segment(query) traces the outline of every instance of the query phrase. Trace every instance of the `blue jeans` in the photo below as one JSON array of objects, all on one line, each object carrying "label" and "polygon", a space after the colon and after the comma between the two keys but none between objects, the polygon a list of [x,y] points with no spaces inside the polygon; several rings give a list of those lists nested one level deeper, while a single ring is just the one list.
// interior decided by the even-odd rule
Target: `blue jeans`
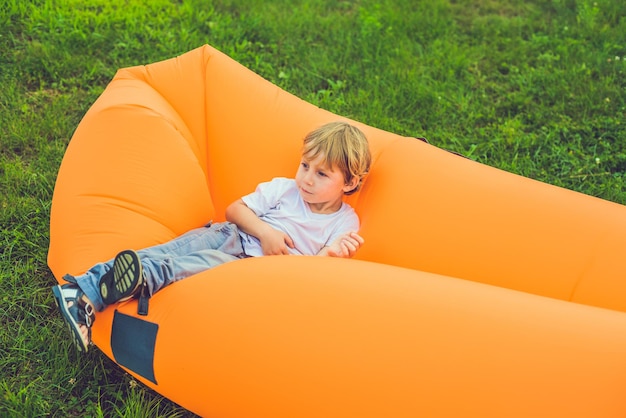
[{"label": "blue jeans", "polygon": [[[206,270],[223,263],[247,257],[243,249],[237,226],[228,222],[223,222],[194,229],[168,242],[137,251],[142,265],[150,296],[169,284]],[[112,268],[114,258],[106,262],[96,264],[82,275],[73,277],[77,284],[93,304],[96,310],[101,311],[106,307],[100,294],[99,285],[100,278]]]}]

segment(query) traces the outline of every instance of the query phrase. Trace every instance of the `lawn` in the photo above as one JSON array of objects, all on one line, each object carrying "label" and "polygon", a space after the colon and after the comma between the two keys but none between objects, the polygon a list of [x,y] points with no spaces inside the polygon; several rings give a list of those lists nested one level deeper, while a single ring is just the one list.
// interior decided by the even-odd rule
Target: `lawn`
[{"label": "lawn", "polygon": [[56,175],[67,144],[85,112],[107,85],[117,69],[166,59],[208,43],[290,92],[328,110],[401,135],[425,137],[435,145],[498,168],[626,205],[624,174],[626,167],[626,14],[622,0],[402,0],[374,1],[150,0],[2,0],[0,6],[0,416],[188,417],[193,415],[134,381],[97,349],[81,357],[67,339],[67,331],[54,305],[50,287],[56,282],[46,264],[50,206]]}]

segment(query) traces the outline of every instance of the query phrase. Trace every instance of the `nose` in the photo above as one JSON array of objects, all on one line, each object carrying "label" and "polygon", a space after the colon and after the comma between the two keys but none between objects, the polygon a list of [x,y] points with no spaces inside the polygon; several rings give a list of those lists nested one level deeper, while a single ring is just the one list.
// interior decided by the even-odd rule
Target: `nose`
[{"label": "nose", "polygon": [[304,180],[306,184],[312,185],[313,183],[313,175],[312,170],[309,170],[305,175]]}]

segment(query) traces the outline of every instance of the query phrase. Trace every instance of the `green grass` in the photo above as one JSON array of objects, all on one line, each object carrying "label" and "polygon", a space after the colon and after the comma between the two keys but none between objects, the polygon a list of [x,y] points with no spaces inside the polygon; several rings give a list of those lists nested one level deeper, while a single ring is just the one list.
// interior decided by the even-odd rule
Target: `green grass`
[{"label": "green grass", "polygon": [[65,149],[77,124],[118,68],[162,60],[209,43],[281,87],[321,107],[399,134],[427,137],[435,145],[461,153],[480,162],[625,205],[624,174],[626,164],[626,16],[622,0],[484,0],[306,1],[110,0],[2,0],[0,10],[0,416],[100,416],[104,417],[187,416],[193,415],[135,382],[96,349],[81,358],[71,345],[48,288],[55,282],[46,264],[50,203],[57,171]]}]

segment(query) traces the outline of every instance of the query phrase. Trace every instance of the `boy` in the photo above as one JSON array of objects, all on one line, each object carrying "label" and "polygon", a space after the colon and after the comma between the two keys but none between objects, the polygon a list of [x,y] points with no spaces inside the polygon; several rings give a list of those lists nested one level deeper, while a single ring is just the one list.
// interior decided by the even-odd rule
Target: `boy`
[{"label": "boy", "polygon": [[343,201],[343,196],[351,194],[358,190],[370,167],[371,157],[366,137],[359,129],[345,122],[333,122],[314,130],[305,137],[301,162],[294,179],[278,178],[258,185],[256,191],[232,203],[226,210],[227,222],[212,224],[192,230],[166,243],[138,251],[126,250],[119,253],[114,260],[97,264],[81,276],[64,276],[68,284],[53,286],[53,293],[62,315],[69,327],[74,341],[80,351],[87,351],[90,340],[90,329],[95,317],[95,312],[103,310],[108,305],[129,299],[140,294],[139,311],[147,310],[147,298],[169,284],[226,262],[252,256],[289,254],[352,257],[365,241],[358,234],[359,220],[354,210]]}]

